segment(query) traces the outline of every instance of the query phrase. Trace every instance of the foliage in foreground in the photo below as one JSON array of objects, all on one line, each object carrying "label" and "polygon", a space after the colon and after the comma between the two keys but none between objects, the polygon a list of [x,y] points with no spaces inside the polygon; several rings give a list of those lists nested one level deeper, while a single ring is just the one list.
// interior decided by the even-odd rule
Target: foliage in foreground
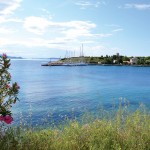
[{"label": "foliage in foreground", "polygon": [[8,129],[7,131],[0,140],[0,146],[1,150],[150,150],[150,115],[144,111],[138,110],[132,113],[128,114],[123,110],[119,110],[115,117],[112,119],[95,119],[90,123],[86,124],[82,124],[75,120],[73,120],[68,123],[60,128],[58,127],[53,128],[45,129],[34,130],[33,128],[25,129],[21,127]]},{"label": "foliage in foreground", "polygon": [[12,114],[10,108],[11,110],[12,105],[15,104],[18,99],[18,95],[19,89],[20,88],[16,82],[15,83],[11,83],[11,75],[8,71],[10,66],[10,59],[8,59],[6,54],[2,54],[4,55],[0,56],[0,126],[2,121],[2,123],[4,122],[8,124],[9,124],[13,121],[13,117],[12,119],[11,114]]}]

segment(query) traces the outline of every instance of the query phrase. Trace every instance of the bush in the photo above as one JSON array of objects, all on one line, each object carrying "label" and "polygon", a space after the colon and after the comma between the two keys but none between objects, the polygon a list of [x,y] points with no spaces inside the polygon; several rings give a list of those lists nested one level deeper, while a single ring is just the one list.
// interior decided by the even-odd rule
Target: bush
[{"label": "bush", "polygon": [[12,114],[10,108],[11,110],[12,104],[15,104],[18,99],[17,94],[18,96],[19,88],[20,88],[16,82],[15,83],[11,83],[11,75],[8,71],[8,70],[10,66],[10,58],[9,60],[6,54],[2,54],[4,55],[0,56],[0,121],[5,122],[5,123],[10,124],[13,120],[12,116],[10,115]]}]

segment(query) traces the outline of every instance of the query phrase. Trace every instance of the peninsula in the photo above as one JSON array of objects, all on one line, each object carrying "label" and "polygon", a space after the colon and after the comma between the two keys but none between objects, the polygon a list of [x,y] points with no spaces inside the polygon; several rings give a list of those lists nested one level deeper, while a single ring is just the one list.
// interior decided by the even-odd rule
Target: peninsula
[{"label": "peninsula", "polygon": [[91,56],[84,56],[76,57],[64,58],[57,61],[51,62],[51,61],[47,63],[42,65],[43,66],[60,66],[68,64],[74,64],[81,63],[81,62],[86,64],[89,65],[125,65],[142,66],[150,66],[150,56],[144,57],[141,56],[137,57],[132,57],[134,56],[129,57],[121,55],[118,52],[117,54],[110,56],[109,55],[103,56],[104,55],[95,57]]}]

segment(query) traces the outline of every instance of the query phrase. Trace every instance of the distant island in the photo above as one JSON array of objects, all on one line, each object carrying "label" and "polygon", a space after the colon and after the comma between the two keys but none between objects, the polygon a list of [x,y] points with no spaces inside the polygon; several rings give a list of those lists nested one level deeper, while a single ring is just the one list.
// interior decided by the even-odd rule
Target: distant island
[{"label": "distant island", "polygon": [[[23,59],[23,57],[10,56],[6,56],[10,59]],[[1,54],[0,54],[1,57],[3,55]]]},{"label": "distant island", "polygon": [[134,56],[129,57],[121,55],[118,52],[117,54],[110,56],[109,55],[103,56],[99,56],[95,57],[91,56],[85,56],[75,57],[63,58],[57,61],[51,62],[51,61],[46,64],[42,65],[45,66],[60,66],[66,64],[75,64],[80,62],[84,63],[88,65],[130,65],[137,66],[135,65],[140,66],[150,66],[150,56],[144,57],[132,57]]},{"label": "distant island", "polygon": [[20,57],[8,56],[9,59],[23,59],[23,57]]}]

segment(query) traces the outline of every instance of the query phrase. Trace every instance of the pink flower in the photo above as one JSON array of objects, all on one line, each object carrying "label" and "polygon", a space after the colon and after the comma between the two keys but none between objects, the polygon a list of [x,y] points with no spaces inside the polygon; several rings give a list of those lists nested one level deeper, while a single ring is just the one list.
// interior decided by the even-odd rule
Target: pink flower
[{"label": "pink flower", "polygon": [[20,89],[20,87],[16,82],[16,88],[19,89]]},{"label": "pink flower", "polygon": [[0,121],[4,121],[4,117],[2,116],[0,116]]},{"label": "pink flower", "polygon": [[2,57],[5,58],[7,57],[6,53],[3,53]]},{"label": "pink flower", "polygon": [[7,83],[6,88],[10,88],[10,85],[8,84]]},{"label": "pink flower", "polygon": [[14,120],[13,119],[10,115],[7,115],[2,118],[4,118],[4,122],[8,124],[12,124],[10,123]]}]

